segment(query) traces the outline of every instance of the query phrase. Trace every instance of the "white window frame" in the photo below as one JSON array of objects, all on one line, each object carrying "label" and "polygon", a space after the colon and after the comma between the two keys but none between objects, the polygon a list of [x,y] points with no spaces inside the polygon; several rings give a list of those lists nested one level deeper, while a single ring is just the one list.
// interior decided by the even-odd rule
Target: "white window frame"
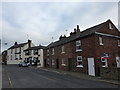
[{"label": "white window frame", "polygon": [[[77,56],[77,62],[77,67],[83,67],[83,61],[82,56]],[[82,64],[80,65],[78,65],[78,62],[82,62]],[[80,57],[81,59],[82,60],[78,60]]]},{"label": "white window frame", "polygon": [[65,62],[65,58],[62,58],[62,64],[60,65],[65,66],[66,66]]},{"label": "white window frame", "polygon": [[61,50],[62,52],[60,53],[65,53],[65,49],[64,44],[61,48]]},{"label": "white window frame", "polygon": [[47,62],[47,64],[50,65],[50,59],[48,57]]},{"label": "white window frame", "polygon": [[120,40],[118,40],[118,45],[120,48]]},{"label": "white window frame", "polygon": [[[106,58],[105,60],[104,57],[101,57],[101,62],[106,64],[104,66],[102,63],[102,67],[108,67],[108,63]],[[104,58],[104,62],[103,60]]]},{"label": "white window frame", "polygon": [[52,55],[54,55],[54,48],[52,48]]},{"label": "white window frame", "polygon": [[113,24],[109,23],[109,29],[112,30],[113,28],[112,29],[112,25]]},{"label": "white window frame", "polygon": [[52,65],[55,65],[55,61],[56,60],[52,59]]},{"label": "white window frame", "polygon": [[[81,47],[81,40],[77,40],[79,41],[76,41],[76,52],[81,51],[82,51],[82,49],[78,49],[77,47]],[[79,44],[78,45],[78,43],[79,43]]]},{"label": "white window frame", "polygon": [[47,56],[49,56],[49,49],[47,49]]},{"label": "white window frame", "polygon": [[101,37],[99,37],[99,45],[104,45],[103,40],[103,38]]}]

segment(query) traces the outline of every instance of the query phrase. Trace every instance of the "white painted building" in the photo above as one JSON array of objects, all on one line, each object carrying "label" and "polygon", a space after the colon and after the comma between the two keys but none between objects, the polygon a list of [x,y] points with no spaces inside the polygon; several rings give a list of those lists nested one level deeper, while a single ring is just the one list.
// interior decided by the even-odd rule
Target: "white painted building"
[{"label": "white painted building", "polygon": [[30,65],[40,66],[38,67],[43,67],[44,62],[43,61],[43,49],[46,47],[42,46],[33,46],[35,47],[31,47],[25,50],[24,49],[25,55],[25,60],[26,62],[32,64]]},{"label": "white painted building", "polygon": [[7,51],[7,64],[17,64],[21,61],[24,61],[25,60],[25,56],[24,51],[26,49],[34,46],[34,45],[31,40],[27,40],[29,41],[25,43],[20,43],[19,45],[16,41],[14,45],[10,47]]}]

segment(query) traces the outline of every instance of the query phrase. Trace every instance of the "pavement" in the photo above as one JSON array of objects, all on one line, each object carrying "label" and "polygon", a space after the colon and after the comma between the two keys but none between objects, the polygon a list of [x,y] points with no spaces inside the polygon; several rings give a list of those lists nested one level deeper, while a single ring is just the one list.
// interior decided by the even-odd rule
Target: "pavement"
[{"label": "pavement", "polygon": [[100,77],[96,76],[98,77],[88,75],[83,73],[77,72],[64,71],[59,69],[50,68],[38,67],[32,66],[31,68],[41,69],[47,71],[49,71],[61,74],[73,76],[78,77],[83,79],[92,80],[98,81],[105,82],[117,85],[120,85],[120,81],[116,80],[114,80],[104,79],[99,76]]}]

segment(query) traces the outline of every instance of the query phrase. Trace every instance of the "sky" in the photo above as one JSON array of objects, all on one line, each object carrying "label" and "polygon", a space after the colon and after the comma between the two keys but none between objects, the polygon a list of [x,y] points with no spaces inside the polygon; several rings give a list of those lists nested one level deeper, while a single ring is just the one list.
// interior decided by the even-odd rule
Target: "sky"
[{"label": "sky", "polygon": [[[78,25],[80,26],[80,30],[82,31],[88,28],[106,21],[109,19],[118,27],[118,2],[16,2],[13,0],[15,2],[11,2],[5,1],[0,3],[0,25],[1,31],[0,36],[2,40],[2,48],[3,50],[8,48],[14,44],[14,42],[22,43],[27,42],[28,39],[31,39],[34,44],[37,45],[41,44],[42,45],[47,45],[54,41],[58,40],[60,35],[64,35],[69,36],[69,33],[73,31],[74,28]],[[7,45],[3,44],[6,43],[7,43]]]}]

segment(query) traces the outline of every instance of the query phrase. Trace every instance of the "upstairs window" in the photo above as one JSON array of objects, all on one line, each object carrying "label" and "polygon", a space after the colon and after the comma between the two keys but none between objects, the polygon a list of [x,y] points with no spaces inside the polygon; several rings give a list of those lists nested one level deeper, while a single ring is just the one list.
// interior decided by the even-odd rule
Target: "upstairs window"
[{"label": "upstairs window", "polygon": [[55,61],[56,60],[52,59],[52,65],[55,65]]},{"label": "upstairs window", "polygon": [[103,38],[101,37],[99,37],[99,43],[100,45],[104,45],[103,40]]},{"label": "upstairs window", "polygon": [[61,47],[62,51],[61,53],[65,53],[64,46]]},{"label": "upstairs window", "polygon": [[47,49],[47,56],[49,56],[49,49]]},{"label": "upstairs window", "polygon": [[112,25],[113,24],[109,23],[109,29],[112,30],[113,28],[112,29]]},{"label": "upstairs window", "polygon": [[34,51],[34,55],[37,55],[38,53],[38,49],[35,49]]},{"label": "upstairs window", "polygon": [[13,53],[13,49],[11,49],[11,55]]},{"label": "upstairs window", "polygon": [[82,56],[77,56],[77,67],[83,67],[82,60]]},{"label": "upstairs window", "polygon": [[65,62],[65,58],[62,58],[62,64],[60,65],[65,66],[66,66]]},{"label": "upstairs window", "polygon": [[76,42],[76,51],[82,51],[81,46],[81,41],[79,40],[77,41]]},{"label": "upstairs window", "polygon": [[118,45],[120,48],[120,40],[118,40]]},{"label": "upstairs window", "polygon": [[54,48],[52,48],[52,55],[54,55]]}]

